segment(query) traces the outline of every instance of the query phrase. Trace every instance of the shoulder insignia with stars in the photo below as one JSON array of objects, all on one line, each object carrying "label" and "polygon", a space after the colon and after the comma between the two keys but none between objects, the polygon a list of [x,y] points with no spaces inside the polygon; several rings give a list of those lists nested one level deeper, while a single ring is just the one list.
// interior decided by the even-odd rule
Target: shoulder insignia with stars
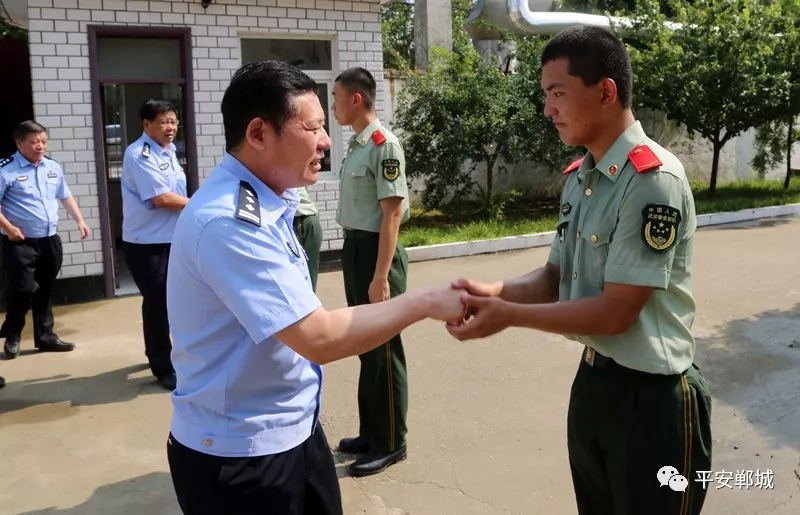
[{"label": "shoulder insignia with stars", "polygon": [[646,247],[650,250],[656,253],[663,253],[668,251],[675,245],[677,238],[678,228],[681,222],[681,213],[679,209],[665,204],[647,204],[642,212],[643,219],[641,236]]},{"label": "shoulder insignia with stars", "polygon": [[386,138],[385,137],[380,131],[381,130],[376,130],[372,133],[371,138],[373,142],[376,146],[379,146],[386,142]]},{"label": "shoulder insignia with stars", "polygon": [[631,150],[628,156],[630,161],[638,173],[644,173],[655,169],[662,165],[662,163],[651,149],[646,145],[640,145]]},{"label": "shoulder insignia with stars", "polygon": [[235,217],[239,219],[260,227],[261,226],[260,211],[257,194],[251,185],[244,181],[240,181],[238,202]]},{"label": "shoulder insignia with stars", "polygon": [[584,158],[582,157],[578,159],[569,164],[565,170],[564,170],[563,174],[568,174],[578,169],[580,166]]},{"label": "shoulder insignia with stars", "polygon": [[151,148],[149,144],[150,143],[145,142],[143,146],[142,155],[145,158],[149,158],[151,155]]},{"label": "shoulder insignia with stars", "polygon": [[0,168],[2,168],[6,166],[12,162],[13,161],[13,157],[5,157],[7,158],[0,159]]}]

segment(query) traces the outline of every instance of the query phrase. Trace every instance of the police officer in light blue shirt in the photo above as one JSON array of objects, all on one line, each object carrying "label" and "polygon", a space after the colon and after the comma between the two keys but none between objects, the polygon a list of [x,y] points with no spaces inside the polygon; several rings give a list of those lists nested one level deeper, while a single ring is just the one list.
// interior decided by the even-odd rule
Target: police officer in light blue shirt
[{"label": "police officer in light blue shirt", "polygon": [[179,505],[185,514],[244,515],[248,514],[315,515],[342,514],[341,497],[331,452],[319,421],[323,364],[375,348],[402,329],[426,317],[455,321],[465,313],[457,292],[448,283],[413,291],[385,302],[331,311],[324,310],[312,289],[306,257],[291,225],[300,201],[296,188],[316,183],[324,153],[332,144],[324,129],[325,113],[316,94],[316,83],[296,67],[283,63],[268,61],[246,65],[234,75],[221,103],[227,152],[181,214],[174,235],[167,282],[169,320],[173,335],[172,361],[177,374],[177,387],[172,394],[174,410],[166,452]]},{"label": "police officer in light blue shirt", "polygon": [[166,301],[166,277],[172,238],[179,214],[188,201],[186,177],[176,155],[175,139],[178,128],[177,110],[172,103],[164,100],[149,99],[139,109],[144,131],[142,136],[127,148],[124,155],[121,179],[123,210],[123,248],[127,265],[142,296],[143,334],[146,354],[151,371],[161,385],[168,390],[175,389],[175,375],[170,359],[171,343]]},{"label": "police officer in light blue shirt", "polygon": [[62,341],[55,333],[51,299],[52,287],[60,270],[63,256],[61,239],[57,232],[59,219],[58,212],[58,199],[76,222],[81,239],[89,238],[91,232],[81,215],[80,210],[68,187],[61,165],[45,156],[48,141],[46,128],[33,121],[24,121],[15,129],[14,136],[18,151],[10,157],[0,160],[0,231],[2,235],[3,266],[7,275],[7,287],[6,318],[0,330],[0,337],[5,337],[4,352],[9,359],[19,355],[21,334],[28,310],[32,308],[33,314],[35,348],[41,351],[72,351],[75,344]]}]

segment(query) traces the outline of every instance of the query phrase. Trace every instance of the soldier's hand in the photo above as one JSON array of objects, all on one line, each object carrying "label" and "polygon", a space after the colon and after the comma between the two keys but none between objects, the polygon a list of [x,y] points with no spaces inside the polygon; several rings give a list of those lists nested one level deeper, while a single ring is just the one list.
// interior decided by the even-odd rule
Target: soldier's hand
[{"label": "soldier's hand", "polygon": [[88,226],[84,223],[78,225],[78,228],[81,234],[81,239],[84,240],[88,238],[90,236],[91,232]]},{"label": "soldier's hand", "polygon": [[461,299],[462,290],[454,289],[447,284],[441,284],[428,287],[425,293],[427,304],[427,317],[446,322],[449,324],[457,324],[464,321],[465,307]]},{"label": "soldier's hand", "polygon": [[8,236],[9,240],[14,241],[20,241],[25,239],[24,235],[20,229],[14,226],[12,226],[8,232],[7,236]]},{"label": "soldier's hand", "polygon": [[390,299],[390,289],[388,281],[388,278],[380,279],[374,278],[371,283],[368,290],[369,298],[371,303],[377,303]]},{"label": "soldier's hand", "polygon": [[449,333],[458,340],[464,340],[488,337],[505,329],[509,326],[508,313],[505,301],[495,296],[476,296],[463,292],[460,299],[467,307],[465,318],[470,318],[461,323],[448,322],[446,327]]},{"label": "soldier's hand", "polygon": [[488,283],[483,283],[469,279],[461,278],[453,281],[452,286],[453,288],[466,290],[469,294],[477,296],[496,296],[500,294],[500,290],[502,287],[502,282]]}]

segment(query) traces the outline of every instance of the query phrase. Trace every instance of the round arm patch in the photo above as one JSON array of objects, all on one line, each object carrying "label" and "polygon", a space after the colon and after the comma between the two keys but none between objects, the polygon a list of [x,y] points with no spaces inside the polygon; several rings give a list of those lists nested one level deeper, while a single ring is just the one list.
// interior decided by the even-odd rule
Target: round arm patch
[{"label": "round arm patch", "polygon": [[677,241],[678,237],[678,228],[681,221],[681,214],[679,209],[663,204],[647,204],[642,212],[643,218],[641,235],[646,247],[652,251],[658,253],[666,252],[673,248]]}]

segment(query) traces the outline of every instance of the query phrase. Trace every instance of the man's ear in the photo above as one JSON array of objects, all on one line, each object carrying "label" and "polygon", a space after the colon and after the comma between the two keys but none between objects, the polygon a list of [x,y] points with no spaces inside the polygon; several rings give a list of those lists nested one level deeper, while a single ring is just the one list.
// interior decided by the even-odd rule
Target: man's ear
[{"label": "man's ear", "polygon": [[363,98],[361,94],[357,92],[353,94],[353,104],[356,108],[357,107],[361,106],[363,103]]},{"label": "man's ear", "polygon": [[268,131],[273,131],[272,127],[260,118],[253,118],[246,127],[245,140],[246,144],[259,151],[266,150],[268,138]]},{"label": "man's ear", "polygon": [[613,79],[609,78],[604,78],[601,82],[601,93],[602,95],[601,102],[603,106],[609,106],[615,103],[618,97],[617,85]]}]

